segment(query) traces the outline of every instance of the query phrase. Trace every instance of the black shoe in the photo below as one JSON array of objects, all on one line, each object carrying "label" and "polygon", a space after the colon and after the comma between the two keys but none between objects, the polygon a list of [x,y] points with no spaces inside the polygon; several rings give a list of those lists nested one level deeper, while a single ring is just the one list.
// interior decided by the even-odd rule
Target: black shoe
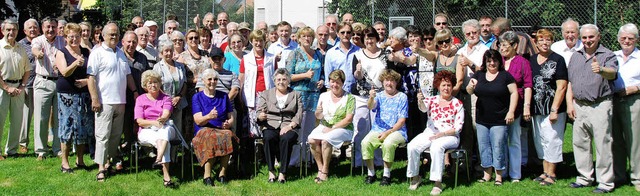
[{"label": "black shoe", "polygon": [[591,192],[595,194],[600,194],[611,193],[612,191],[613,190],[609,190],[598,188],[595,189]]},{"label": "black shoe", "polygon": [[162,163],[158,162],[154,162],[152,165],[152,168],[162,168]]},{"label": "black shoe", "polygon": [[286,180],[285,179],[281,179],[277,181],[279,181],[279,183],[284,184],[286,183]]},{"label": "black shoe", "polygon": [[571,188],[583,188],[589,186],[587,185],[580,184],[576,182],[572,182],[570,185]]},{"label": "black shoe", "polygon": [[163,184],[165,188],[176,188],[176,184],[172,181],[171,180],[167,181],[163,179]]},{"label": "black shoe", "polygon": [[368,184],[372,184],[377,180],[376,177],[377,176],[367,176],[365,179],[365,183]]},{"label": "black shoe", "polygon": [[71,174],[74,173],[73,169],[71,168],[67,168],[61,167],[61,169],[60,169],[62,173],[67,173]]},{"label": "black shoe", "polygon": [[214,184],[214,180],[210,177],[205,178],[203,179],[203,183],[207,186],[215,186]]},{"label": "black shoe", "polygon": [[277,180],[274,178],[269,178],[268,181],[269,183],[273,183]]},{"label": "black shoe", "polygon": [[380,184],[380,186],[389,186],[391,184],[391,180],[390,177],[386,177],[384,175],[381,179]]},{"label": "black shoe", "polygon": [[225,176],[220,176],[218,179],[218,181],[222,184],[227,184],[227,180]]}]

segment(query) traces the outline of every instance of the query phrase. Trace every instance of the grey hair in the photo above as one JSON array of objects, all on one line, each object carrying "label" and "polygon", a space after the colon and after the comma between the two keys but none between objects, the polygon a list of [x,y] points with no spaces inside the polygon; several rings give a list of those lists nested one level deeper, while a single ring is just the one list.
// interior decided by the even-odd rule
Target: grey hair
[{"label": "grey hair", "polygon": [[126,31],[122,37],[123,39],[128,36],[130,35],[134,35],[135,36],[135,40],[137,40],[137,33],[136,35],[134,31]]},{"label": "grey hair", "polygon": [[166,40],[166,41],[159,42],[158,45],[158,51],[161,51],[165,49],[166,48],[173,50],[174,49],[174,45],[172,41],[170,41]]},{"label": "grey hair", "polygon": [[277,30],[277,25],[269,25],[267,29],[268,32],[263,32],[266,34]]},{"label": "grey hair", "polygon": [[211,12],[207,12],[204,16],[203,18],[205,18],[209,16],[214,17],[215,20],[215,17],[213,13]]},{"label": "grey hair", "polygon": [[632,23],[628,23],[620,27],[617,37],[620,38],[620,35],[623,33],[629,33],[634,35],[634,38],[638,38],[639,36],[639,34],[638,29],[636,25]]},{"label": "grey hair", "polygon": [[291,81],[291,75],[289,71],[285,68],[279,68],[275,70],[273,75],[272,77],[272,81],[273,79],[275,83],[275,77],[278,75],[284,75],[290,83]]},{"label": "grey hair", "polygon": [[596,25],[592,24],[585,24],[580,27],[580,32],[582,35],[582,31],[585,30],[589,29],[594,30],[598,33],[596,34],[600,34],[599,28]]},{"label": "grey hair", "polygon": [[502,42],[505,41],[509,43],[511,45],[515,44],[519,42],[519,38],[517,34],[513,31],[506,31],[508,32],[504,32],[499,38],[501,43]]},{"label": "grey hair", "polygon": [[141,87],[146,90],[147,88],[147,83],[151,80],[153,79],[161,85],[162,85],[162,75],[156,71],[152,70],[146,70],[148,71],[144,71],[141,76]]},{"label": "grey hair", "polygon": [[166,28],[167,26],[172,23],[176,24],[176,28],[179,28],[179,23],[177,21],[173,20],[169,20],[165,22],[165,26],[164,26],[166,30]]},{"label": "grey hair", "polygon": [[465,27],[467,27],[467,26],[475,28],[477,30],[479,30],[481,27],[478,20],[474,19],[470,19],[462,23],[461,27],[464,34],[465,33],[467,32],[464,32]]},{"label": "grey hair", "polygon": [[10,18],[9,19],[5,19],[2,23],[0,27],[3,31],[4,30],[7,24],[13,25],[18,28],[19,28],[19,25],[16,19]]},{"label": "grey hair", "polygon": [[407,31],[402,27],[397,27],[393,29],[389,32],[389,36],[390,38],[392,37],[398,39],[402,41],[406,41],[407,39]]},{"label": "grey hair", "polygon": [[58,22],[55,18],[49,17],[45,17],[45,18],[41,20],[41,24],[44,25],[44,23],[48,22],[51,23],[55,23],[57,26]]},{"label": "grey hair", "polygon": [[177,31],[173,31],[171,34],[170,36],[169,34],[169,40],[171,40],[174,36],[178,36],[177,37],[184,40],[185,38],[185,37],[181,32]]},{"label": "grey hair", "polygon": [[29,23],[31,22],[35,23],[36,26],[39,27],[39,22],[35,19],[31,18],[29,19],[24,22],[24,26],[25,26]]},{"label": "grey hair", "polygon": [[237,29],[239,24],[235,22],[229,22],[226,26],[226,27],[228,30],[230,26],[235,26],[236,28],[234,29]]},{"label": "grey hair", "polygon": [[208,77],[206,76],[214,77],[214,78],[218,76],[219,75],[217,71],[213,69],[209,68],[207,69],[206,69],[202,72],[202,76],[201,76],[203,80],[206,78]]},{"label": "grey hair", "polygon": [[149,33],[150,29],[148,27],[144,26],[143,27],[139,27],[134,30],[135,33],[138,34],[142,33],[143,31],[147,33],[144,34],[149,35]]},{"label": "grey hair", "polygon": [[576,28],[578,28],[580,26],[579,22],[576,21],[572,18],[567,18],[561,25],[561,31],[564,31],[565,29],[565,25],[569,24],[570,23],[574,23],[576,24]]},{"label": "grey hair", "polygon": [[325,19],[325,23],[326,21],[326,19],[331,18],[337,19],[336,20],[337,23],[338,17],[337,16],[333,14],[330,14],[326,16]]},{"label": "grey hair", "polygon": [[60,20],[57,21],[57,22],[64,26],[65,25],[68,23],[66,20],[62,19]]},{"label": "grey hair", "polygon": [[109,26],[113,26],[116,27],[116,31],[117,33],[119,29],[116,23],[107,23],[103,28],[102,32],[101,33],[103,37],[107,37],[107,35],[106,34]]}]

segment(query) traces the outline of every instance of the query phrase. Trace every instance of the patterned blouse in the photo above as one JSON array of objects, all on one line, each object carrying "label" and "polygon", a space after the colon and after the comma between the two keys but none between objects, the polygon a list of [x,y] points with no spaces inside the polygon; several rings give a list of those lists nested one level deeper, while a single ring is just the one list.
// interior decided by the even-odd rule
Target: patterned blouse
[{"label": "patterned blouse", "polygon": [[[349,114],[354,114],[355,110],[355,97],[351,94],[344,92],[345,93],[340,100],[336,103],[333,102],[331,96],[331,92],[325,92],[320,95],[319,102],[323,109],[323,113],[324,119],[321,119],[320,124],[321,124],[327,127],[331,127],[345,118]],[[348,130],[353,130],[353,122],[344,128]]]},{"label": "patterned blouse", "polygon": [[309,111],[314,112],[317,105],[320,93],[316,83],[322,78],[321,75],[323,65],[321,61],[322,54],[318,50],[314,50],[314,53],[312,59],[309,58],[302,48],[297,48],[291,52],[286,62],[286,69],[292,74],[301,74],[306,72],[311,69],[315,72],[311,79],[305,79],[293,82],[289,85],[295,90],[301,93],[301,102],[302,102],[304,111]]},{"label": "patterned blouse", "polygon": [[454,129],[457,135],[459,135],[462,129],[464,121],[464,112],[463,103],[459,100],[453,96],[449,105],[445,107],[441,107],[439,104],[440,100],[440,96],[438,95],[436,96],[432,96],[425,99],[424,103],[427,108],[427,113],[429,117],[427,124],[427,128],[435,133],[451,130],[449,129]]}]

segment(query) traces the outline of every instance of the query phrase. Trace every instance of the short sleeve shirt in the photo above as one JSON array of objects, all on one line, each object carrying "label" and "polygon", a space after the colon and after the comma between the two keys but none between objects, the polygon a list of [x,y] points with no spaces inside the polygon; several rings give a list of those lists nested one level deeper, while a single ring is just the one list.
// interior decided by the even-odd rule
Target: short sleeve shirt
[{"label": "short sleeve shirt", "polygon": [[[394,96],[390,97],[384,92],[378,92],[375,98],[376,106],[372,111],[376,113],[374,121],[371,131],[378,132],[383,132],[387,130],[392,128],[397,123],[400,118],[408,118],[408,102],[406,94],[399,92]],[[407,139],[407,130],[406,125],[403,124],[401,128],[397,131],[402,134],[405,139]]]},{"label": "short sleeve shirt", "polygon": [[[530,62],[533,78],[533,108],[533,114],[538,115],[549,115],[554,100],[557,87],[556,82],[558,80],[568,80],[568,75],[567,68],[563,57],[556,53],[552,52],[549,56],[546,61],[539,65],[537,60],[538,54],[531,56]],[[566,111],[566,105],[565,101],[562,101],[560,106],[557,110],[558,114]]]},{"label": "short sleeve shirt", "polygon": [[512,83],[516,83],[513,77],[508,71],[500,71],[496,77],[492,81],[488,81],[486,77],[486,72],[479,71],[472,77],[477,80],[476,89],[475,87],[474,93],[478,98],[476,104],[476,122],[485,125],[495,125],[502,126],[507,124],[504,119],[509,110],[510,98],[510,93],[507,86]]},{"label": "short sleeve shirt", "polygon": [[201,126],[194,123],[195,130],[194,135],[196,135],[199,130],[204,127],[215,128],[221,128],[223,124],[227,119],[227,116],[233,109],[226,93],[220,91],[216,91],[213,97],[208,96],[202,91],[195,94],[192,99],[192,110],[193,114],[201,113],[203,116],[208,114],[212,110],[215,108],[217,110],[218,114],[217,118],[208,121],[205,125]]},{"label": "short sleeve shirt", "polygon": [[91,52],[89,56],[87,68],[87,74],[95,76],[97,83],[99,96],[102,104],[126,104],[127,75],[132,74],[128,64],[128,60],[124,53],[119,49],[113,49],[106,46],[104,42]]}]

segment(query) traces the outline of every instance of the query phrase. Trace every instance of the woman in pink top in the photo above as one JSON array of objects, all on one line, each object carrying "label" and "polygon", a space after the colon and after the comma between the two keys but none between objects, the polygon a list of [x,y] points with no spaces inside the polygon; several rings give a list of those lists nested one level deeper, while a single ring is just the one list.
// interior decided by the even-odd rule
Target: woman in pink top
[{"label": "woman in pink top", "polygon": [[519,100],[515,113],[514,122],[509,125],[508,134],[508,176],[510,176],[513,182],[519,182],[521,177],[521,165],[525,165],[527,162],[527,130],[522,131],[521,122],[523,116],[525,121],[529,121],[531,117],[530,106],[532,95],[532,88],[533,86],[531,68],[528,60],[517,54],[516,51],[519,42],[519,38],[515,32],[511,31],[507,31],[499,37],[500,44],[499,46],[499,50],[504,60],[504,68],[512,75],[515,80],[519,96]]},{"label": "woman in pink top", "polygon": [[170,151],[171,144],[168,142],[175,137],[175,131],[173,124],[169,119],[171,115],[172,107],[171,97],[161,92],[161,76],[157,71],[149,70],[143,73],[141,78],[142,84],[142,88],[148,92],[137,97],[134,110],[134,117],[140,128],[138,132],[138,138],[141,144],[152,144],[157,150],[157,156],[153,166],[161,166],[163,173],[163,186],[171,188],[176,186],[171,180],[169,173]]}]

